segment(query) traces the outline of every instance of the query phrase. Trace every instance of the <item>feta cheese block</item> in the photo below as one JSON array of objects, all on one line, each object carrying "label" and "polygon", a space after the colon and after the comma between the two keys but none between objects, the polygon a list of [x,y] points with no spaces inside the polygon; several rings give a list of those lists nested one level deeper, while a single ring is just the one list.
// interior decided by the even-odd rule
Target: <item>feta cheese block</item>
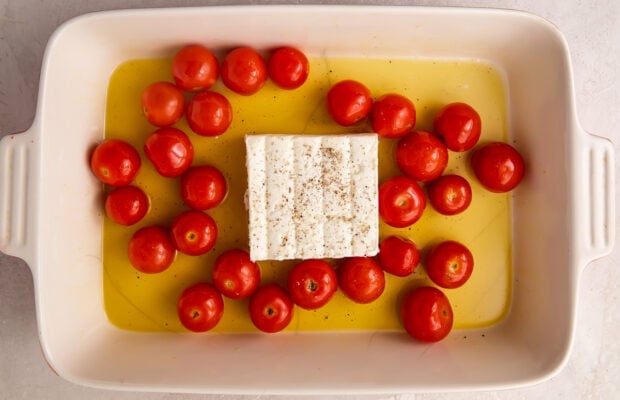
[{"label": "feta cheese block", "polygon": [[245,139],[247,155],[246,160],[248,179],[248,188],[246,201],[249,217],[249,233],[250,255],[253,260],[275,260],[321,258],[340,258],[352,256],[372,256],[378,254],[378,139],[376,134],[292,135],[266,134],[262,135],[247,135]]}]

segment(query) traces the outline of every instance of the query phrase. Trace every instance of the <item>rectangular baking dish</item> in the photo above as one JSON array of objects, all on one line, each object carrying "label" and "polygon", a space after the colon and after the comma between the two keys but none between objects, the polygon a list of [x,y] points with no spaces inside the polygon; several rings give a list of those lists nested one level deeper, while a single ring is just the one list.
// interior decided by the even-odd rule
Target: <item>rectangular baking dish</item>
[{"label": "rectangular baking dish", "polygon": [[[43,64],[36,118],[28,132],[4,137],[0,144],[0,251],[24,259],[33,271],[40,341],[50,367],[68,381],[96,387],[133,390],[221,393],[364,393],[442,391],[506,388],[539,382],[557,374],[568,358],[573,337],[579,276],[587,262],[610,253],[614,240],[613,146],[608,141],[585,133],[577,120],[567,44],[558,29],[539,17],[519,12],[482,9],[391,7],[306,6],[248,6],[114,11],[81,16],[60,27],[49,41]],[[129,332],[117,329],[106,318],[102,300],[100,186],[88,170],[88,151],[103,137],[106,91],[110,74],[120,63],[129,59],[168,56],[179,44],[201,41],[217,48],[248,43],[260,49],[286,44],[296,45],[311,55],[377,57],[461,58],[487,61],[504,73],[508,92],[509,133],[528,162],[528,175],[512,196],[513,278],[511,309],[505,320],[489,328],[452,333],[446,340],[431,345],[416,343],[400,332],[293,332],[269,336],[257,334],[223,334],[203,335]]]}]

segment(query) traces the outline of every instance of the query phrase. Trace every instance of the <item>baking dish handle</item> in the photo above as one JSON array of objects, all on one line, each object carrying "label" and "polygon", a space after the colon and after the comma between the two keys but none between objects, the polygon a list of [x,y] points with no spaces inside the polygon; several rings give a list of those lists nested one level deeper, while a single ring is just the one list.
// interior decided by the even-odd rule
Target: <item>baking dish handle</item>
[{"label": "baking dish handle", "polygon": [[583,242],[585,246],[584,251],[586,264],[591,261],[609,254],[612,250],[615,240],[615,201],[614,190],[615,186],[614,171],[614,150],[613,145],[607,138],[586,134],[587,139],[585,148],[586,154],[586,161],[583,166],[587,169],[583,175],[585,180],[578,189],[582,194],[587,206],[584,210],[584,223],[580,231],[585,237]]},{"label": "baking dish handle", "polygon": [[36,244],[34,240],[36,229],[36,180],[35,176],[39,162],[38,151],[38,127],[35,123],[31,128],[23,133],[7,135],[1,138],[0,143],[0,252],[23,259],[32,270],[34,262]]}]

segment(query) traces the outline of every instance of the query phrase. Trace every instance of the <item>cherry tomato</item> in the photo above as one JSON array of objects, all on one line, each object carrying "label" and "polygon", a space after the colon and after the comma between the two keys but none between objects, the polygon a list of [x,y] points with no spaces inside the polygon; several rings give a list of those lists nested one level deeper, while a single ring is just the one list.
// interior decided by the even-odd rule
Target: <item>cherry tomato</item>
[{"label": "cherry tomato", "polygon": [[250,95],[255,93],[263,87],[266,81],[268,74],[267,67],[263,59],[258,52],[251,48],[247,47],[241,47],[231,50],[225,57],[221,65],[221,76],[224,83],[228,88],[237,93],[243,95]]},{"label": "cherry tomato", "polygon": [[328,303],[336,292],[338,287],[337,276],[333,268],[326,261],[315,259],[309,259],[301,262],[293,267],[288,274],[288,290],[295,304],[307,310],[317,309]]},{"label": "cherry tomato", "polygon": [[202,136],[217,136],[223,134],[230,126],[233,117],[231,105],[227,98],[219,93],[211,91],[205,91],[197,94],[190,100],[186,112],[187,121],[192,131]]},{"label": "cherry tomato", "polygon": [[217,226],[212,217],[205,213],[195,210],[190,210],[182,213],[176,217],[172,224],[171,230],[173,243],[178,250],[185,254],[196,256],[203,254],[212,249],[215,244],[217,237]]},{"label": "cherry tomato", "polygon": [[219,73],[219,69],[217,59],[210,50],[203,46],[199,45],[188,45],[179,50],[174,57],[172,64],[172,72],[174,80],[177,86],[183,90],[192,91],[205,90],[211,87],[216,81]]},{"label": "cherry tomato", "polygon": [[466,151],[474,147],[480,138],[481,132],[481,119],[479,115],[470,105],[458,102],[446,105],[436,116],[434,122],[434,129],[437,134],[443,138],[446,145],[450,150],[458,152]]},{"label": "cherry tomato", "polygon": [[434,283],[444,288],[451,289],[461,287],[470,277],[473,271],[474,261],[472,254],[468,248],[459,242],[453,241],[444,241],[433,247],[427,255],[425,264],[428,275]]},{"label": "cherry tomato", "polygon": [[445,338],[451,331],[453,324],[453,311],[449,301],[443,292],[436,288],[427,286],[423,286],[414,289],[406,294],[401,305],[401,316],[402,322],[407,333],[415,339],[424,342],[436,342]]},{"label": "cherry tomato", "polygon": [[252,295],[259,285],[261,277],[260,269],[257,263],[251,261],[249,254],[245,251],[240,249],[233,249],[224,252],[216,258],[212,275],[213,282],[216,288],[225,296],[234,299],[243,299]]},{"label": "cherry tomato", "polygon": [[458,175],[444,175],[432,181],[427,186],[427,190],[430,202],[433,208],[440,213],[444,215],[453,215],[461,213],[468,208],[472,200],[472,191],[469,182],[464,178]]},{"label": "cherry tomato", "polygon": [[168,82],[155,82],[146,87],[142,93],[142,105],[144,114],[149,122],[158,127],[166,127],[174,124],[182,117],[184,110],[184,96],[180,89],[173,84]]},{"label": "cherry tomato", "polygon": [[145,193],[140,188],[133,186],[125,186],[113,190],[106,196],[105,205],[105,209],[106,213],[110,219],[119,224],[128,226],[136,223],[144,217],[148,211],[149,207],[149,200]]},{"label": "cherry tomato", "polygon": [[397,146],[396,155],[397,164],[403,173],[418,181],[426,182],[438,178],[446,168],[448,160],[448,153],[447,148],[443,142],[435,135],[431,133],[423,131],[414,131],[401,138]]},{"label": "cherry tomato", "polygon": [[165,177],[177,177],[184,173],[190,166],[193,160],[194,154],[194,150],[191,141],[184,132],[175,128],[161,128],[150,134],[146,139],[144,146],[144,151],[147,157],[154,166],[158,173]]},{"label": "cherry tomato", "polygon": [[147,226],[135,232],[129,242],[128,255],[130,263],[138,270],[145,273],[157,273],[166,270],[172,263],[176,255],[176,250],[167,230],[159,226]]},{"label": "cherry tomato", "polygon": [[500,142],[493,142],[485,145],[475,150],[471,158],[471,164],[477,178],[484,187],[490,191],[500,193],[509,191],[515,188],[521,181],[524,175],[525,169],[524,160],[518,151],[508,144]]},{"label": "cherry tomato", "polygon": [[285,89],[294,89],[300,87],[306,81],[309,74],[309,62],[305,54],[297,49],[290,47],[283,47],[276,50],[271,56],[268,65],[269,76],[275,84]]},{"label": "cherry tomato", "polygon": [[372,108],[373,101],[369,89],[361,83],[353,80],[344,80],[333,85],[329,90],[327,94],[327,108],[328,112],[334,121],[343,126],[350,126],[355,124],[368,116]]},{"label": "cherry tomato", "polygon": [[222,317],[224,310],[224,303],[221,295],[211,284],[200,282],[192,285],[186,288],[181,294],[177,303],[177,313],[180,321],[185,328],[194,332],[205,332],[212,329],[218,324]]},{"label": "cherry tomato", "polygon": [[416,112],[414,104],[407,98],[398,94],[388,94],[375,101],[372,110],[372,125],[373,129],[380,137],[389,138],[395,138],[402,137],[413,129],[416,121]]},{"label": "cherry tomato", "polygon": [[384,272],[377,262],[373,258],[367,257],[353,257],[345,259],[338,269],[338,280],[341,289],[346,296],[355,302],[364,304],[372,302],[379,298],[383,292],[385,287],[385,277]]},{"label": "cherry tomato", "polygon": [[379,188],[379,213],[385,223],[391,226],[400,228],[412,225],[420,219],[426,206],[426,199],[423,191],[419,184],[411,178],[404,176],[396,176],[382,183]]},{"label": "cherry tomato", "polygon": [[276,284],[268,284],[258,288],[250,298],[248,307],[251,320],[257,329],[267,333],[273,333],[281,331],[288,326],[292,319],[294,312],[294,302],[284,288]]},{"label": "cherry tomato", "polygon": [[181,197],[184,203],[190,207],[197,210],[205,210],[213,208],[219,205],[224,199],[227,193],[227,184],[224,176],[218,169],[212,166],[207,165],[203,166],[197,166],[191,167],[181,176],[180,189]]},{"label": "cherry tomato", "polygon": [[412,274],[416,269],[420,259],[419,251],[414,243],[410,240],[394,236],[390,236],[381,242],[378,256],[381,267],[387,272],[396,276],[404,277]]},{"label": "cherry tomato", "polygon": [[128,143],[121,140],[109,139],[99,144],[93,152],[90,161],[91,170],[98,179],[105,184],[116,187],[123,186],[130,184],[138,174],[141,164],[140,156],[133,146]]}]

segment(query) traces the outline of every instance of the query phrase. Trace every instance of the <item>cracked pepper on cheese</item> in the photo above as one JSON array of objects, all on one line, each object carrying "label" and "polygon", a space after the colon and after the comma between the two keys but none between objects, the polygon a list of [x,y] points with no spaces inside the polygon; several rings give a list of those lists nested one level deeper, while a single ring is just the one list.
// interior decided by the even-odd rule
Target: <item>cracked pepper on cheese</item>
[{"label": "cracked pepper on cheese", "polygon": [[271,260],[325,258],[339,258],[353,256],[370,256],[378,254],[378,140],[376,134],[324,135],[288,135],[266,134],[262,135],[249,135],[245,137],[247,156],[246,161],[248,176],[247,206],[249,214],[249,229],[250,255],[253,260]]}]

